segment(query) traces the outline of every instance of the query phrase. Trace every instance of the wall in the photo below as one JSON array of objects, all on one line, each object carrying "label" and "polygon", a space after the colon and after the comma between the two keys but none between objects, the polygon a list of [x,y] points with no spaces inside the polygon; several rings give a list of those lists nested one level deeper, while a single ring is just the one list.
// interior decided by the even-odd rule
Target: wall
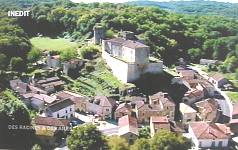
[{"label": "wall", "polygon": [[[53,118],[58,118],[57,115],[58,114],[59,114],[59,118],[66,118],[66,115],[68,119],[69,118],[71,117],[71,113],[74,117],[75,107],[75,105],[70,105],[72,106],[69,106],[58,111],[57,112],[53,112],[52,115]],[[70,107],[72,109],[70,112]],[[66,112],[67,109],[67,114]]]},{"label": "wall", "polygon": [[144,71],[144,73],[155,73],[153,74],[159,73],[163,71],[163,62],[162,61],[158,63],[149,63],[146,67]]},{"label": "wall", "polygon": [[135,62],[138,64],[148,64],[149,62],[149,50],[150,52],[149,47],[143,47],[141,48],[136,48],[135,53]]},{"label": "wall", "polygon": [[106,61],[106,62],[111,69],[114,76],[115,76],[124,83],[126,83],[129,81],[127,80],[128,74],[128,65],[127,63],[112,57],[105,51],[102,52],[102,56]]}]

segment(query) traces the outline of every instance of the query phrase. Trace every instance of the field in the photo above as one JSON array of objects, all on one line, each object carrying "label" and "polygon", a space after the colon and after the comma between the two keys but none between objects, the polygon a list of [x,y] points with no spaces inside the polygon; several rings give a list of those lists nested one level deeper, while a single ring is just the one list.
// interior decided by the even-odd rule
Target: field
[{"label": "field", "polygon": [[60,38],[56,39],[52,39],[48,37],[34,37],[30,39],[31,42],[33,46],[43,51],[47,50],[48,51],[59,51],[66,50],[71,48],[75,48],[77,47],[77,43],[73,42],[71,42],[67,39]]}]

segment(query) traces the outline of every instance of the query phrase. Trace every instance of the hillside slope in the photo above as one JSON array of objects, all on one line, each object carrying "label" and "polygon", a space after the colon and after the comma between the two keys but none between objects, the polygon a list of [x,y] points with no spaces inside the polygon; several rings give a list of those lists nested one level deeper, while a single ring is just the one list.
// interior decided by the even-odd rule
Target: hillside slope
[{"label": "hillside slope", "polygon": [[168,11],[173,11],[179,13],[187,14],[206,15],[218,15],[235,18],[238,19],[238,4],[210,1],[197,0],[193,1],[177,1],[163,2],[149,1],[143,0],[145,1],[141,0],[140,1],[136,1],[128,2],[127,4],[133,5],[144,6],[157,6],[163,9],[170,10]]}]

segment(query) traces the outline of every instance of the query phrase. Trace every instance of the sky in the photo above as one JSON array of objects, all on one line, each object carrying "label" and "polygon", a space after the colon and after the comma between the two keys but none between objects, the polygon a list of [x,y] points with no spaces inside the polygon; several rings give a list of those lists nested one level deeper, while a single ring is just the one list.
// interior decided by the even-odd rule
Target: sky
[{"label": "sky", "polygon": [[[104,2],[119,3],[123,3],[129,1],[136,1],[134,0],[70,0],[73,2],[78,2],[76,3],[83,2],[87,3],[94,2]],[[213,1],[223,2],[238,3],[238,0],[215,0]],[[169,0],[152,0],[155,1],[171,1]],[[173,0],[176,1],[180,1],[178,0]]]}]

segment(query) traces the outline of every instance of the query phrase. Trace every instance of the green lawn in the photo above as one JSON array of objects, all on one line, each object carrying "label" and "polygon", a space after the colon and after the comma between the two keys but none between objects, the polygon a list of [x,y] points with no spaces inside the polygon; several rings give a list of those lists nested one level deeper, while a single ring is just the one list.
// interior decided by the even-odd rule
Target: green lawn
[{"label": "green lawn", "polygon": [[238,93],[236,90],[235,92],[227,91],[226,94],[228,95],[232,102],[238,102]]},{"label": "green lawn", "polygon": [[73,42],[71,42],[67,39],[60,38],[56,39],[54,39],[47,37],[34,37],[30,39],[31,42],[33,46],[39,49],[45,51],[43,50],[52,51],[60,51],[65,50],[71,48],[75,48],[77,47],[77,43]]}]

